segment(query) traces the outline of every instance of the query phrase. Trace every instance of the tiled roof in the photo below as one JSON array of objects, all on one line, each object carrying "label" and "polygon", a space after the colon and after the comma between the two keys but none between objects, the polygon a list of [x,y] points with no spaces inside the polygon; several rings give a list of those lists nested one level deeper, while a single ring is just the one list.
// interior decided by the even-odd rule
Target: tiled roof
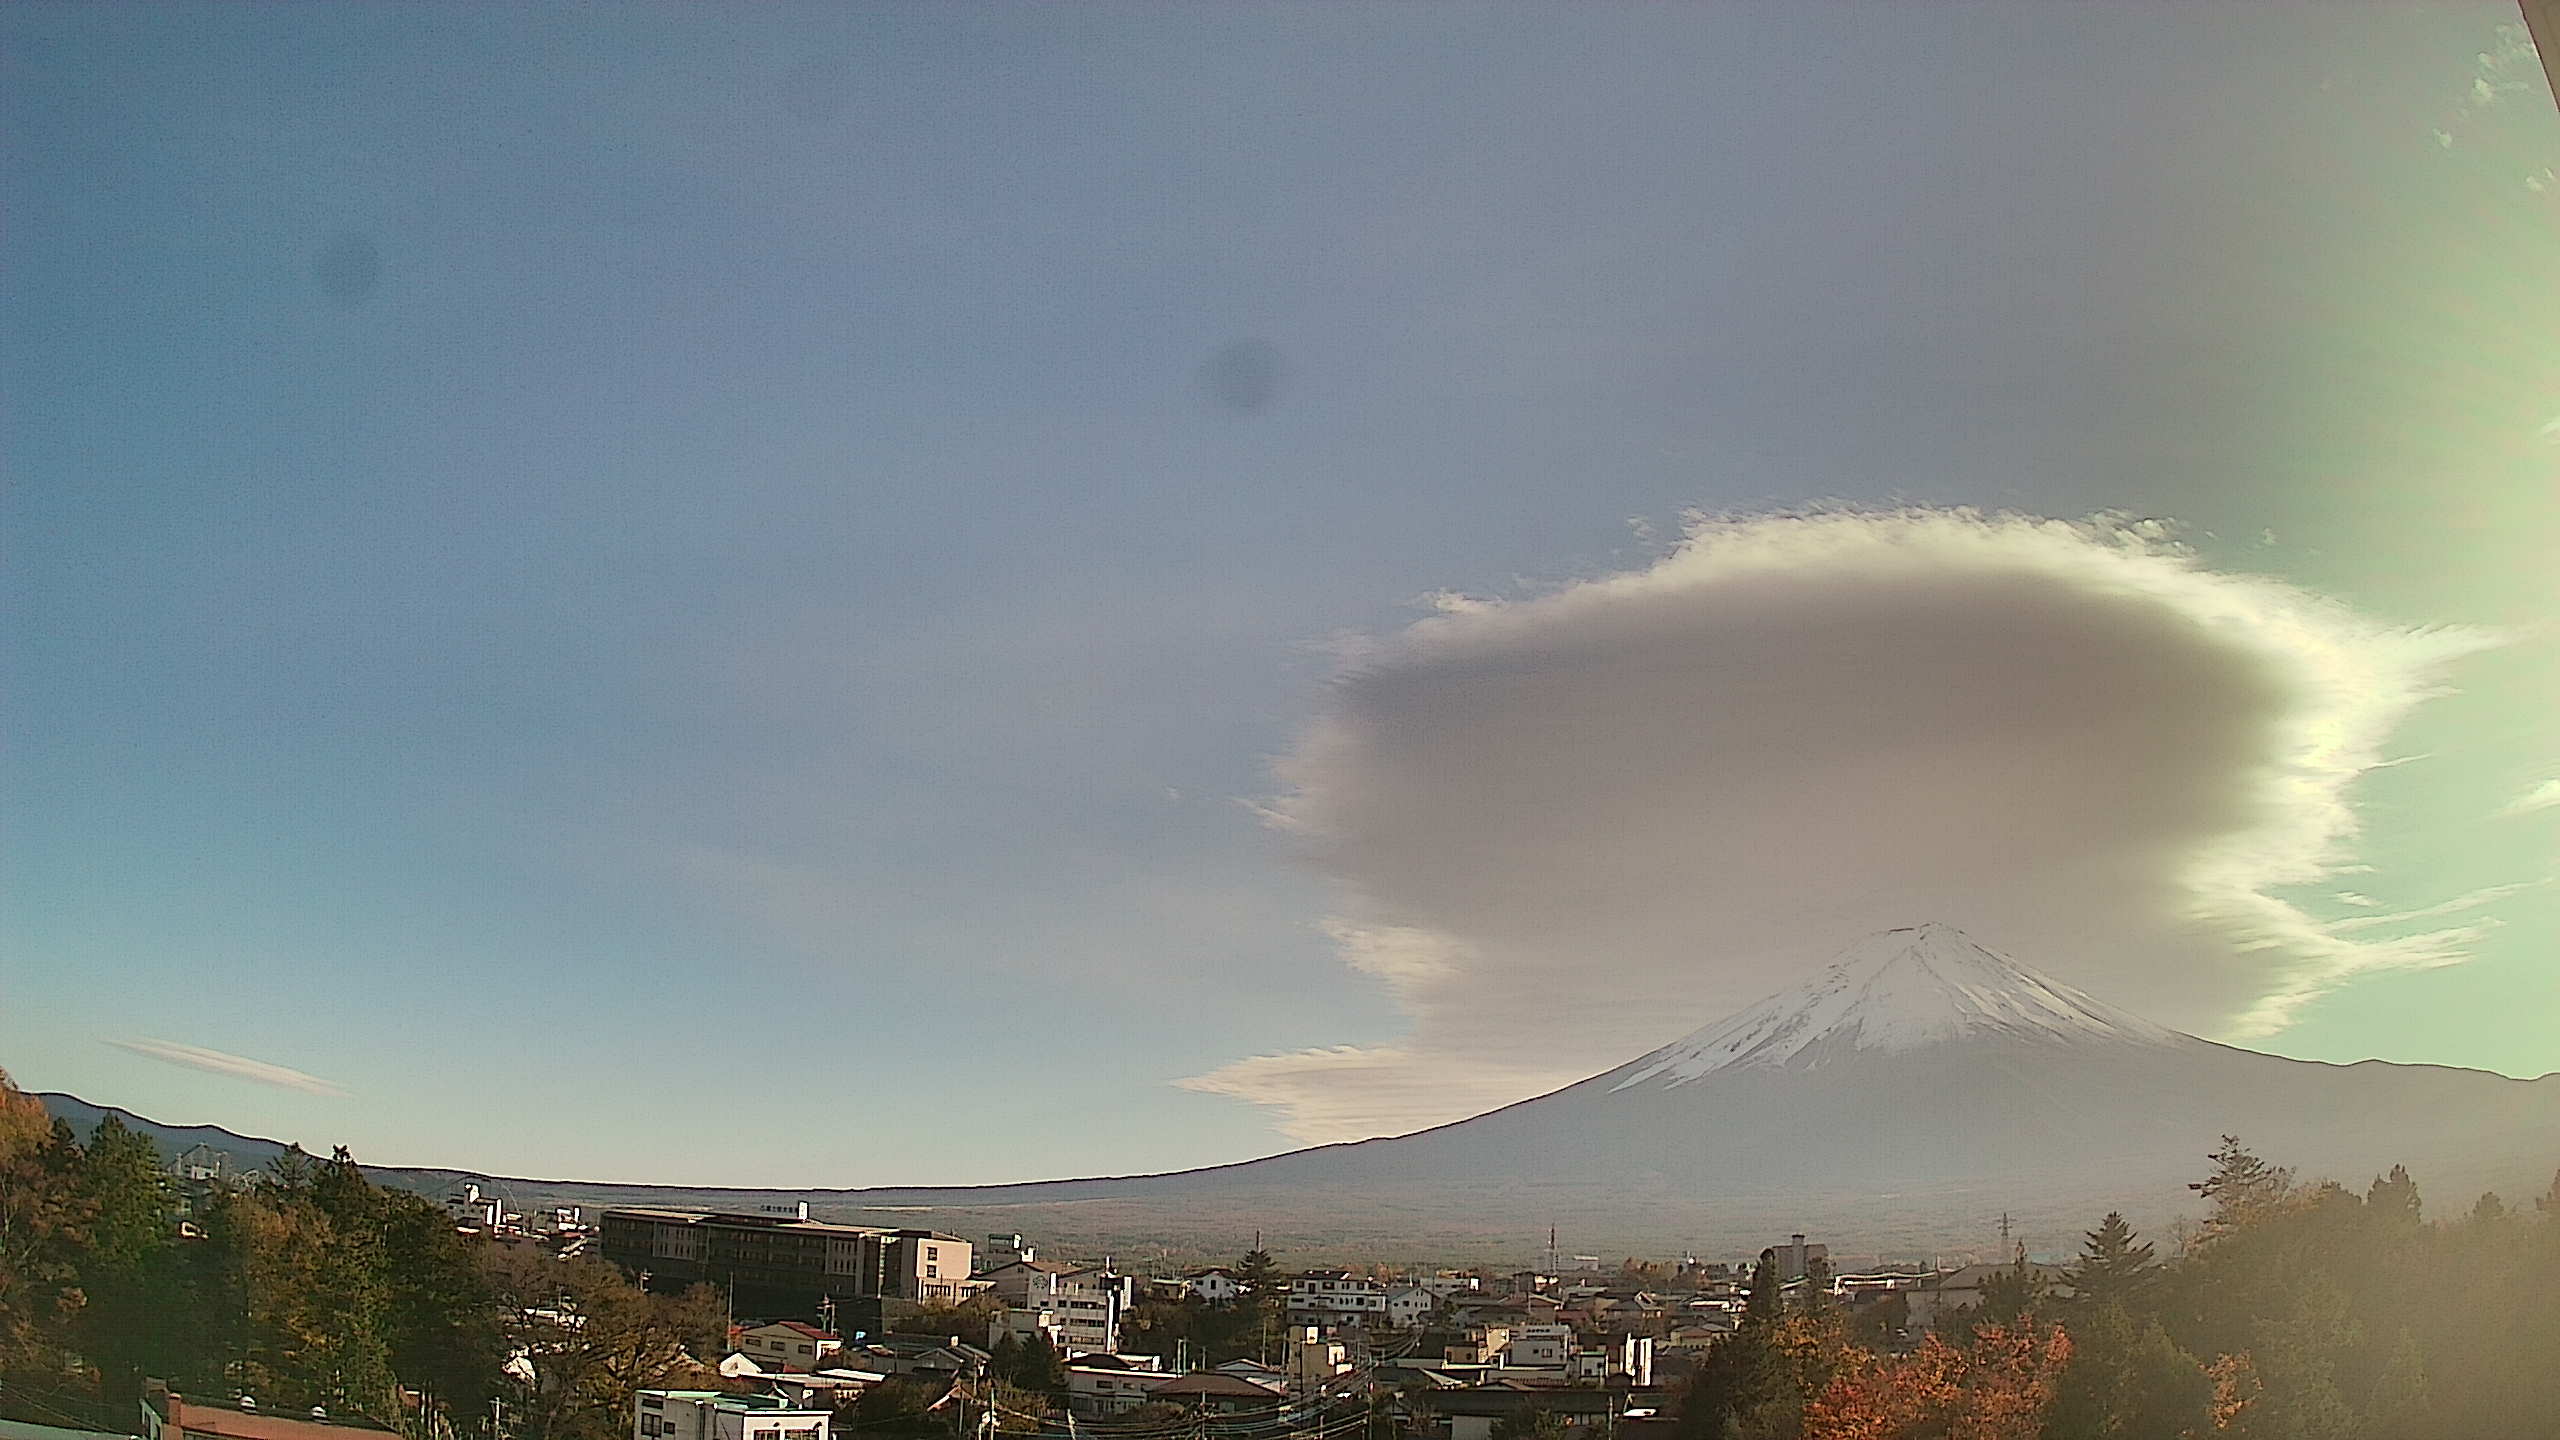
[{"label": "tiled roof", "polygon": [[1281,1392],[1238,1376],[1211,1371],[1186,1374],[1154,1388],[1150,1393],[1158,1397],[1180,1395],[1250,1398],[1266,1400],[1274,1398]]},{"label": "tiled roof", "polygon": [[231,1440],[340,1440],[353,1436],[372,1440],[388,1432],[388,1428],[358,1417],[334,1418],[324,1421],[190,1402],[173,1395],[170,1400],[171,1423],[191,1436],[210,1435],[227,1437]]}]

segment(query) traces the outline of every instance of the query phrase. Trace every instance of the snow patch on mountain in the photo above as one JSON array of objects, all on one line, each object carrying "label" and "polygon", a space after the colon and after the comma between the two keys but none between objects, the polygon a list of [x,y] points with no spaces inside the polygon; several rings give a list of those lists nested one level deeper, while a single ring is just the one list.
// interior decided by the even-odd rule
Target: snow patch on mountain
[{"label": "snow patch on mountain", "polygon": [[1884,932],[1860,942],[1814,979],[1621,1067],[1608,1088],[1614,1092],[1652,1081],[1665,1088],[1683,1085],[1716,1071],[1752,1067],[1811,1067],[1843,1051],[1897,1052],[1955,1040],[2001,1037],[2068,1043],[2110,1043],[2176,1047],[2203,1043],[2126,1013],[2022,967],[1975,944],[1953,926],[1933,924]]}]

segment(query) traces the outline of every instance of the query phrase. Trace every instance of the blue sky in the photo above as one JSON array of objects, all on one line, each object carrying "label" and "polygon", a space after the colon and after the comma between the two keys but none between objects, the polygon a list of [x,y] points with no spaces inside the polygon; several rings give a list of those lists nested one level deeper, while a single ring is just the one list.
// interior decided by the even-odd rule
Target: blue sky
[{"label": "blue sky", "polygon": [[[1661,562],[1684,515],[1842,500],[2165,517],[2212,571],[2273,576],[2387,624],[2501,630],[2390,737],[2392,759],[2352,790],[2363,833],[2299,899],[2326,920],[2476,900],[2463,965],[2355,977],[2258,1042],[2287,1053],[2560,1070],[2550,874],[2560,811],[2498,812],[2560,772],[2549,555],[2560,534],[2560,122],[2502,4],[2231,12],[2205,7],[767,7],[15,6],[0,14],[0,457],[7,469],[0,1058],[23,1084],[402,1162],[699,1182],[963,1181],[1206,1163],[1279,1147],[1288,1112],[1174,1084],[1256,1055],[1398,1043],[1416,1013],[1340,952],[1348,873],[1268,824],[1274,765],[1318,724],[1349,636],[1393,636],[1443,592],[1523,597]],[[1632,1056],[1707,1018],[1711,994],[1588,956],[1593,1015],[1470,1042]],[[172,1065],[113,1041],[185,1044],[320,1076],[334,1095]]]}]

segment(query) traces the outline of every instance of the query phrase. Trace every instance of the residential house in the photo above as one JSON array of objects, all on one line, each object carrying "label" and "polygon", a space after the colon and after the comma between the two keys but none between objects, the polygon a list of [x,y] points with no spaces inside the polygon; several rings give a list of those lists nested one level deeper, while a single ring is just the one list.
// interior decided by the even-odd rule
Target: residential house
[{"label": "residential house", "polygon": [[1235,1376],[1266,1385],[1276,1390],[1285,1390],[1287,1383],[1287,1372],[1249,1358],[1238,1358],[1213,1367],[1216,1372]]},{"label": "residential house", "polygon": [[1192,1272],[1185,1276],[1182,1283],[1188,1293],[1206,1303],[1213,1304],[1231,1303],[1242,1297],[1243,1289],[1231,1270],[1213,1267]]},{"label": "residential house", "polygon": [[836,1368],[812,1374],[766,1376],[763,1380],[773,1394],[798,1408],[839,1410],[858,1399],[862,1392],[888,1378],[875,1372]]},{"label": "residential house", "polygon": [[730,1394],[716,1391],[643,1389],[634,1394],[634,1440],[829,1440],[830,1412],[824,1409],[800,1408],[776,1396]]},{"label": "residential house", "polygon": [[756,1362],[764,1372],[814,1372],[843,1348],[840,1336],[819,1327],[792,1319],[739,1329],[734,1339],[734,1348]]},{"label": "residential house", "polygon": [[1412,1391],[1409,1401],[1422,1417],[1447,1419],[1449,1440],[1490,1440],[1494,1427],[1507,1421],[1516,1424],[1532,1413],[1543,1414],[1562,1426],[1605,1434],[1615,1430],[1623,1418],[1638,1412],[1656,1412],[1665,1401],[1660,1392],[1618,1387],[1576,1386],[1559,1379],[1506,1378],[1474,1386]]},{"label": "residential house", "polygon": [[1072,1414],[1094,1419],[1124,1413],[1148,1402],[1155,1390],[1177,1377],[1155,1368],[1133,1368],[1114,1356],[1084,1357],[1065,1367],[1068,1408]]},{"label": "residential house", "polygon": [[1572,1326],[1560,1323],[1523,1324],[1512,1329],[1499,1361],[1503,1369],[1563,1370],[1576,1348],[1576,1335]]},{"label": "residential house", "polygon": [[[1947,1315],[1981,1306],[1986,1286],[1998,1277],[2014,1272],[2014,1264],[1983,1263],[1970,1265],[1933,1277],[1922,1279],[1905,1290],[1909,1327],[1915,1331],[1931,1328]],[[2031,1262],[2026,1267],[2031,1278],[2042,1288],[2068,1293],[2069,1266]]]},{"label": "residential house", "polygon": [[1438,1311],[1442,1302],[1441,1296],[1418,1285],[1400,1285],[1386,1290],[1383,1314],[1389,1323],[1400,1329],[1410,1329],[1425,1323]]},{"label": "residential house", "polygon": [[1576,1348],[1567,1356],[1566,1376],[1577,1383],[1616,1384],[1650,1387],[1654,1382],[1655,1341],[1649,1336],[1623,1335],[1613,1343],[1593,1348]]},{"label": "residential house", "polygon": [[849,1345],[837,1355],[842,1366],[892,1377],[917,1376],[944,1378],[974,1378],[984,1374],[991,1357],[987,1349],[952,1338],[921,1337],[891,1334],[863,1344]]},{"label": "residential house", "polygon": [[1286,1397],[1281,1389],[1248,1378],[1214,1371],[1197,1371],[1167,1380],[1152,1391],[1149,1399],[1212,1415],[1235,1416],[1251,1413],[1276,1413]]}]

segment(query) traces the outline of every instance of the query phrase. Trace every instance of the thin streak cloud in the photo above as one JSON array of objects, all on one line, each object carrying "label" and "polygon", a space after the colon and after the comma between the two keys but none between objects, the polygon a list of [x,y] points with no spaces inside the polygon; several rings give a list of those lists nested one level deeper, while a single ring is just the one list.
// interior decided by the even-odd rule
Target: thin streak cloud
[{"label": "thin streak cloud", "polygon": [[344,1097],[349,1093],[336,1083],[287,1066],[192,1045],[151,1038],[109,1039],[104,1042],[119,1049],[172,1065],[287,1090],[328,1097]]},{"label": "thin streak cloud", "polygon": [[2560,778],[2543,782],[2508,803],[2499,813],[2505,816],[2517,816],[2560,806]]}]

